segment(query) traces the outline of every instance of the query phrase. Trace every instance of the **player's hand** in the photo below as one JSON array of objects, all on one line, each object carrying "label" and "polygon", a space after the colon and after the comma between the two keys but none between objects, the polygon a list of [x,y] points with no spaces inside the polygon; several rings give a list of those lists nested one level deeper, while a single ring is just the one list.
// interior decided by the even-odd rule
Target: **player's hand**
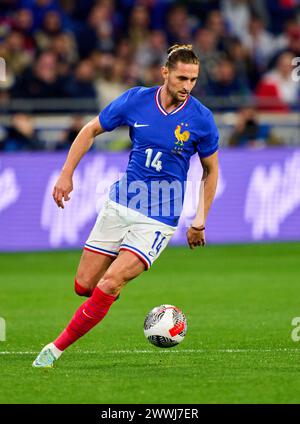
[{"label": "player's hand", "polygon": [[206,244],[205,237],[205,227],[202,228],[204,229],[195,229],[192,227],[190,227],[187,232],[187,238],[189,246],[192,249],[199,246],[203,246]]},{"label": "player's hand", "polygon": [[56,183],[54,187],[52,195],[54,200],[58,207],[64,208],[64,201],[66,201],[70,200],[69,194],[73,189],[73,184],[72,177],[64,174],[61,174]]}]

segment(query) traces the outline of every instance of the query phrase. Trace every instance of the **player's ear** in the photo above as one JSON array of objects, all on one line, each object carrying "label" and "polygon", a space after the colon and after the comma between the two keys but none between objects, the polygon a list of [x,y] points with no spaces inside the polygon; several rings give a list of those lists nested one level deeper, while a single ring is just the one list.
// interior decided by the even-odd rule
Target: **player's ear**
[{"label": "player's ear", "polygon": [[165,79],[167,78],[169,74],[169,70],[168,67],[164,66],[162,66],[161,71],[163,78]]}]

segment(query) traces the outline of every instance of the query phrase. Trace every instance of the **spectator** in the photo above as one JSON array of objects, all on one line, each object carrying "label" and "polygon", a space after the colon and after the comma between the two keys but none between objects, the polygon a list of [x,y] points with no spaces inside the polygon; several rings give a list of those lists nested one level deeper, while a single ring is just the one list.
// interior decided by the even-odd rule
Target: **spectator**
[{"label": "spectator", "polygon": [[217,49],[217,38],[215,33],[210,30],[205,28],[201,28],[196,32],[194,42],[194,49],[200,60],[201,67],[199,76],[197,84],[194,90],[195,94],[199,96],[203,94],[202,90],[208,84],[209,78],[213,78],[213,73],[216,66],[221,57],[221,53]]},{"label": "spectator", "polygon": [[96,92],[94,85],[94,81],[95,73],[92,61],[87,59],[85,59],[78,64],[75,71],[74,77],[70,78],[67,84],[66,89],[67,94],[69,97],[76,98],[96,100],[97,97]]},{"label": "spectator", "polygon": [[127,68],[125,84],[127,84],[128,87],[139,86],[144,84],[144,82],[141,78],[140,80],[140,71],[138,66],[136,62],[134,61],[133,61],[128,64],[127,63]]},{"label": "spectator", "polygon": [[98,94],[99,103],[100,103],[102,108],[103,107],[110,103],[113,99],[121,95],[125,91],[129,88],[126,83],[127,75],[128,63],[123,59],[115,58],[111,55],[105,57],[104,58],[102,54],[102,62],[100,66],[102,66],[101,70],[98,77],[96,81],[96,86]]},{"label": "spectator", "polygon": [[113,51],[115,44],[114,19],[114,6],[113,2],[103,1],[95,6],[92,10],[89,19],[89,24],[94,32],[96,39],[96,47],[103,51]]},{"label": "spectator", "polygon": [[240,38],[245,34],[245,28],[247,28],[249,24],[251,13],[250,6],[250,2],[247,0],[222,0],[221,5],[221,9],[223,13],[224,18],[228,26],[229,31],[231,34]]},{"label": "spectator", "polygon": [[90,14],[86,22],[80,22],[74,33],[79,54],[80,59],[88,58],[96,49],[97,47],[97,37],[95,31],[90,24]]},{"label": "spectator", "polygon": [[228,30],[223,16],[219,10],[212,10],[209,14],[208,12],[207,18],[205,22],[205,28],[206,28],[212,32],[215,36],[217,41],[217,47],[219,51],[223,51],[224,50],[224,46],[226,43],[226,41],[229,36]]},{"label": "spectator", "polygon": [[33,67],[28,69],[19,78],[13,90],[14,96],[18,98],[51,98],[64,97],[63,80],[58,76],[57,60],[56,56],[50,51],[43,51],[37,59]]},{"label": "spectator", "polygon": [[59,75],[66,75],[70,73],[71,69],[70,67],[78,63],[79,56],[77,49],[76,42],[72,33],[65,32],[55,35],[50,46],[50,50],[54,53],[58,61],[59,67]]},{"label": "spectator", "polygon": [[296,19],[292,19],[287,21],[285,25],[285,29],[281,36],[277,37],[276,42],[278,51],[276,55],[272,61],[274,65],[277,59],[283,52],[288,51],[292,52],[295,56],[300,57],[300,29],[299,24]]},{"label": "spectator", "polygon": [[169,45],[177,44],[190,44],[192,39],[192,32],[196,29],[198,22],[192,21],[188,14],[187,8],[180,5],[175,5],[169,12],[167,18],[167,29],[166,27],[167,38]]},{"label": "spectator", "polygon": [[53,40],[53,38],[61,33],[63,28],[62,26],[61,17],[59,13],[55,11],[50,11],[45,14],[42,25],[41,29],[35,33],[35,38],[38,48],[41,50],[49,49]]},{"label": "spectator", "polygon": [[9,90],[5,88],[2,87],[2,85],[1,83],[0,90],[0,107],[4,106],[5,107],[8,103],[10,101],[10,97]]},{"label": "spectator", "polygon": [[149,13],[146,7],[137,5],[133,8],[129,17],[128,35],[129,39],[134,51],[136,51],[145,39],[149,37],[150,17]]},{"label": "spectator", "polygon": [[258,98],[260,109],[268,111],[287,111],[291,109],[299,99],[299,83],[293,80],[291,76],[293,69],[292,59],[294,57],[292,53],[288,52],[284,52],[278,57],[275,68],[270,71],[263,76],[256,89],[256,94]]},{"label": "spectator", "polygon": [[62,13],[62,11],[58,4],[57,0],[20,0],[21,6],[21,7],[29,9],[32,11],[33,19],[33,24],[34,30],[41,27],[44,20],[46,14],[50,11],[54,11],[58,13]]},{"label": "spectator", "polygon": [[237,75],[238,75],[241,82],[243,82],[252,89],[257,86],[256,85],[260,76],[260,75],[255,65],[251,59],[249,51],[241,41],[235,37],[231,37],[226,43],[225,50],[229,59],[231,60],[235,67]]},{"label": "spectator", "polygon": [[116,47],[115,56],[119,58],[127,61],[128,63],[132,61],[134,57],[134,53],[135,53],[129,39],[127,38],[122,38],[118,43]]},{"label": "spectator", "polygon": [[218,98],[219,102],[221,102],[221,107],[226,108],[236,106],[236,101],[238,104],[244,101],[246,96],[250,95],[250,91],[249,87],[245,81],[242,81],[237,73],[234,63],[224,56],[222,59],[220,59],[215,69],[214,80],[210,79],[207,88],[207,94]]},{"label": "spectator", "polygon": [[261,18],[255,16],[250,20],[248,28],[248,32],[244,32],[241,39],[245,47],[249,50],[251,59],[257,70],[260,74],[266,70],[270,59],[275,53],[277,48],[277,44],[275,38],[271,33],[267,31]]},{"label": "spectator", "polygon": [[115,56],[111,53],[107,52],[101,52],[97,50],[95,50],[90,57],[90,61],[91,59],[93,64],[95,75],[96,80],[104,78],[105,79],[109,80],[112,72],[112,68],[115,60]]},{"label": "spectator", "polygon": [[24,40],[24,47],[27,51],[34,52],[35,47],[35,42],[33,36],[33,17],[31,9],[22,8],[17,10],[13,16],[13,23],[12,28],[19,32],[23,34]]},{"label": "spectator", "polygon": [[261,124],[258,119],[257,114],[255,107],[249,106],[245,106],[239,110],[235,127],[228,141],[228,145],[232,147],[253,147],[257,148],[264,147],[267,145],[280,145],[281,143],[279,139],[272,134],[270,126],[265,124]]},{"label": "spectator", "polygon": [[161,72],[161,62],[154,62],[148,66],[147,70],[144,75],[143,85],[148,86],[162,85],[163,83]]},{"label": "spectator", "polygon": [[158,63],[163,64],[166,58],[167,43],[165,34],[162,31],[156,30],[151,32],[148,38],[142,43],[140,45],[136,53],[135,60],[140,68],[140,77],[143,78],[143,74],[147,71],[148,67],[154,63]]},{"label": "spectator", "polygon": [[18,113],[12,117],[11,124],[7,131],[6,137],[0,142],[0,150],[5,151],[18,151],[39,150],[43,147],[43,143],[39,138],[34,128],[32,118],[28,115],[22,113]]},{"label": "spectator", "polygon": [[87,23],[81,22],[79,29],[77,29],[75,33],[79,52],[81,58],[88,58],[96,49],[103,51],[112,52],[115,47],[116,40],[120,34],[122,27],[119,16],[116,12],[113,1],[101,0],[103,1],[97,3],[90,11],[88,16]]},{"label": "spectator", "polygon": [[32,56],[31,52],[26,49],[25,44],[25,39],[22,33],[15,31],[11,31],[6,38],[3,44],[0,49],[1,55],[6,61],[7,66],[10,70],[16,77],[21,74],[28,67],[32,60]]}]

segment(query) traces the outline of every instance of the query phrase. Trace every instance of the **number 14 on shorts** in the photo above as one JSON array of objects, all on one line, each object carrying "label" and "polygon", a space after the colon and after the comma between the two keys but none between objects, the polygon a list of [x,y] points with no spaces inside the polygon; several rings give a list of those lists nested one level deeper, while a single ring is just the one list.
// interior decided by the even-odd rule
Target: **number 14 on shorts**
[{"label": "number 14 on shorts", "polygon": [[161,231],[156,231],[155,234],[155,238],[153,243],[151,247],[151,249],[156,251],[156,254],[158,254],[162,246],[163,241],[167,238],[161,234],[163,233],[159,232]]}]

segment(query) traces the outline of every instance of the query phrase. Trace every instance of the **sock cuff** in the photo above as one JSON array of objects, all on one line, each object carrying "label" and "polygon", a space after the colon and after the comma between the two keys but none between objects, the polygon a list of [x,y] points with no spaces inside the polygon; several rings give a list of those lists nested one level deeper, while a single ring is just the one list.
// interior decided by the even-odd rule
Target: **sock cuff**
[{"label": "sock cuff", "polygon": [[75,292],[80,296],[85,296],[90,297],[92,293],[91,292],[90,290],[84,287],[79,284],[76,278],[74,280],[74,284]]},{"label": "sock cuff", "polygon": [[100,300],[110,304],[114,302],[118,296],[107,294],[100,289],[100,288],[96,286],[96,287],[94,290],[92,297],[93,298],[96,300]]}]

